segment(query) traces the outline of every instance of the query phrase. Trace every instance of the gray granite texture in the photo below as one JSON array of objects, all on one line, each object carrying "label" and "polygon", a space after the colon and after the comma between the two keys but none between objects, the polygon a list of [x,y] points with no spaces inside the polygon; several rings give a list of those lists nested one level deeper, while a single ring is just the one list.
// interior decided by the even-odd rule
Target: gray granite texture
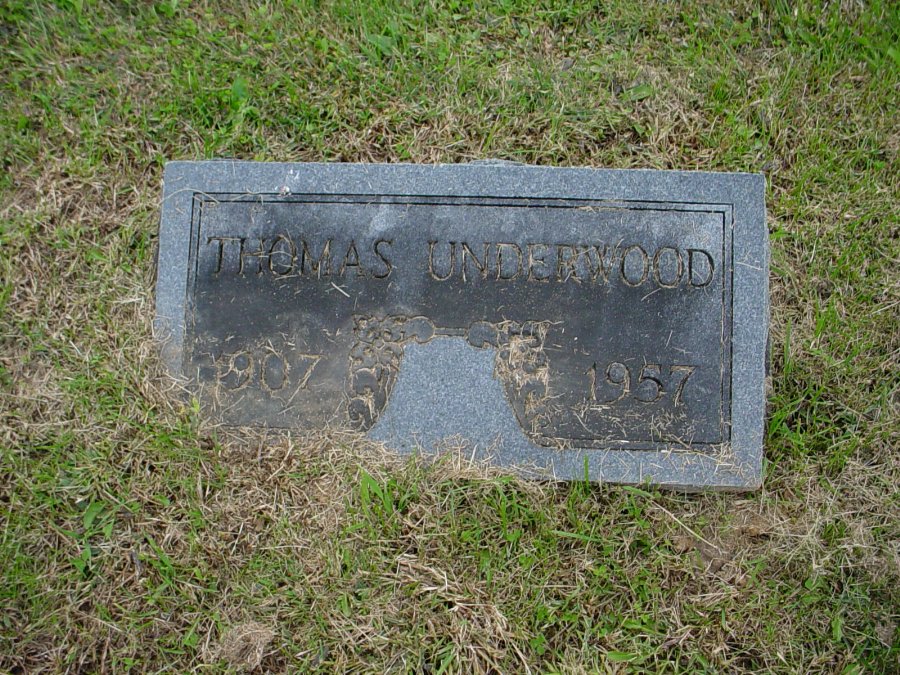
[{"label": "gray granite texture", "polygon": [[753,489],[761,484],[768,326],[768,253],[763,178],[755,174],[551,168],[506,164],[436,165],[292,164],[220,161],[168,163],[165,173],[158,263],[156,332],[168,370],[195,391],[205,412],[225,424],[295,428],[353,427],[402,452],[430,452],[449,443],[466,446],[470,455],[534,477],[654,484],[683,489]]}]

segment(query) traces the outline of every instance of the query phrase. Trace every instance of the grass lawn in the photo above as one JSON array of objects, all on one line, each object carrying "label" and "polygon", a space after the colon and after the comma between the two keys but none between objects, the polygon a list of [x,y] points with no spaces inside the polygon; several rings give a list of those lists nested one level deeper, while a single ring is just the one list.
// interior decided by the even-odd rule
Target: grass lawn
[{"label": "grass lawn", "polygon": [[[900,659],[900,6],[891,2],[635,2],[414,0],[259,3],[197,1],[1,0],[0,22],[0,673],[233,672],[899,672]],[[269,437],[217,430],[161,376],[151,337],[155,253],[163,161],[211,157],[267,160],[461,162],[488,157],[545,165],[727,170],[765,172],[772,259],[772,360],[764,487],[754,493],[685,495],[642,488],[525,482],[472,466],[450,455],[431,463],[396,460],[354,435]]]}]

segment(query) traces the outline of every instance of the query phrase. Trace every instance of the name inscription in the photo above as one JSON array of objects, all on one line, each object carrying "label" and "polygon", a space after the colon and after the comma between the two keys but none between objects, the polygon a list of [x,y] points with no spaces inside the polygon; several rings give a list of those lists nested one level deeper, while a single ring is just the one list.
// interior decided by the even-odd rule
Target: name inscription
[{"label": "name inscription", "polygon": [[234,423],[316,427],[343,421],[360,429],[371,428],[389,403],[407,345],[445,338],[462,338],[474,349],[494,351],[494,369],[522,431],[536,444],[552,447],[616,447],[651,450],[681,445],[717,447],[728,441],[730,395],[726,364],[730,348],[728,305],[730,278],[728,207],[520,200],[284,196],[199,195],[195,197],[193,294],[188,319],[193,339],[184,364],[205,385],[203,397]]},{"label": "name inscription", "polygon": [[[716,272],[713,257],[708,251],[664,246],[649,252],[640,244],[554,244],[530,242],[522,245],[512,242],[484,242],[480,243],[427,241],[427,267],[430,278],[435,281],[458,279],[464,282],[480,279],[498,281],[560,282],[606,284],[619,282],[636,288],[648,283],[659,288],[673,289],[683,285],[701,288],[709,284]],[[207,237],[206,245],[214,248],[214,275],[270,274],[276,277],[305,276],[320,279],[341,278],[348,274],[362,278],[387,279],[395,268],[390,254],[394,243],[392,239],[378,239],[370,242],[342,241],[330,238],[319,244],[304,239],[294,240],[290,234],[280,233],[269,239],[234,236]]]}]

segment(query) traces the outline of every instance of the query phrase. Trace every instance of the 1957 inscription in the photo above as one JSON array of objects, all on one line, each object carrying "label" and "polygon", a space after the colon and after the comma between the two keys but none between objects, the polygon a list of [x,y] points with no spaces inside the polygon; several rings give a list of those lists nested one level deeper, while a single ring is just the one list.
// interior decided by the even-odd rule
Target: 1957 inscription
[{"label": "1957 inscription", "polygon": [[389,402],[408,344],[462,338],[472,349],[493,351],[494,369],[522,431],[537,444],[552,447],[614,447],[653,450],[688,444],[713,450],[728,441],[730,391],[726,368],[730,347],[728,300],[731,289],[728,207],[692,204],[604,203],[557,200],[501,200],[197,194],[193,221],[196,264],[191,276],[192,302],[188,309],[190,347],[185,353],[185,366],[204,386],[202,396],[233,423],[305,426],[345,423],[365,430],[375,424]]}]

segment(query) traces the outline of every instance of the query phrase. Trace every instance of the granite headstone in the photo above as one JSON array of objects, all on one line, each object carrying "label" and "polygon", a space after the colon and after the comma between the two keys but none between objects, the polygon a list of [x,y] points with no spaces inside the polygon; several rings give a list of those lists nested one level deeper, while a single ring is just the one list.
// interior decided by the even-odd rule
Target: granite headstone
[{"label": "granite headstone", "polygon": [[401,451],[433,450],[447,443],[465,445],[473,454],[530,475],[693,488],[749,489],[760,485],[768,318],[768,256],[763,177],[749,174],[550,168],[503,164],[443,165],[289,164],[222,161],[168,163],[165,171],[158,268],[156,329],[168,368],[192,387],[206,412],[224,424],[309,429],[350,426]]}]

